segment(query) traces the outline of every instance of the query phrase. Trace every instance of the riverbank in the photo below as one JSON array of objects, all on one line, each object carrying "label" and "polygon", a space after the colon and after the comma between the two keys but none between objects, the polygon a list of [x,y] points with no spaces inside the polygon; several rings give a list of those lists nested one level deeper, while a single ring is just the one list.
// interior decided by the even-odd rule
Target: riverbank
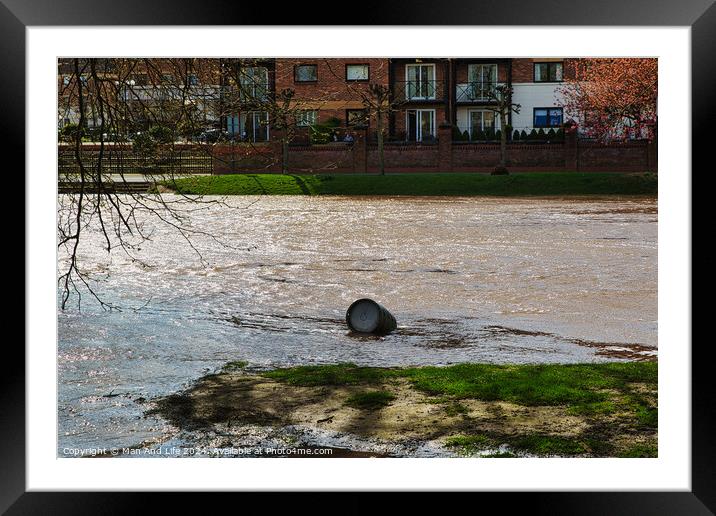
[{"label": "riverbank", "polygon": [[[556,365],[509,365],[463,364],[446,367],[380,368],[344,364],[293,367],[268,371],[253,371],[243,361],[226,364],[222,371],[202,378],[186,391],[156,400],[150,413],[160,415],[181,431],[220,438],[221,446],[242,447],[241,433],[230,428],[260,427],[302,429],[302,435],[355,436],[353,453],[369,453],[378,449],[407,450],[426,443],[443,450],[446,455],[493,457],[548,456],[605,457],[655,457],[657,453],[657,362],[647,362]],[[321,446],[324,442],[293,443],[297,446]]]},{"label": "riverbank", "polygon": [[545,173],[514,173],[504,176],[462,173],[365,175],[349,174],[334,175],[326,174],[311,175],[251,174],[223,175],[180,178],[170,182],[164,182],[164,186],[183,194],[212,195],[375,195],[442,196],[600,196],[608,195],[640,196],[657,196],[657,175],[650,173],[636,174],[559,172]]}]

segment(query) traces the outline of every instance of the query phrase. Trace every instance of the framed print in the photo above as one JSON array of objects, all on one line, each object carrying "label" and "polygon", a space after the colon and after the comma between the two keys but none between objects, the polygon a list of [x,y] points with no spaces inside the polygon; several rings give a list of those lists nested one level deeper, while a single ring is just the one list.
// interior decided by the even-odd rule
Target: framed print
[{"label": "framed print", "polygon": [[469,491],[471,497],[518,491],[517,504],[539,513],[709,513],[716,507],[705,351],[691,340],[691,164],[703,157],[713,99],[714,8],[709,2],[609,5],[566,2],[540,9],[518,1],[487,5],[389,6],[341,22],[312,19],[290,6],[267,24],[264,12],[223,2],[179,9],[128,3],[121,8],[76,0],[57,3],[4,1],[1,7],[7,78],[2,84],[7,149],[25,149],[27,219],[26,318],[25,388],[18,367],[6,374],[2,506],[10,514],[71,510],[125,512],[138,503],[136,494],[85,491]]}]

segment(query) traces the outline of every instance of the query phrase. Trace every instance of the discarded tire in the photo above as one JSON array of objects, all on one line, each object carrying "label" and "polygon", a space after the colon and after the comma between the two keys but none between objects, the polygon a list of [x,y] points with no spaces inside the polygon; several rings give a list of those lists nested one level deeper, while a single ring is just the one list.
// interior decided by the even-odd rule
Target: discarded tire
[{"label": "discarded tire", "polygon": [[351,304],[346,313],[346,321],[350,329],[359,333],[368,333],[380,335],[384,335],[389,333],[396,329],[397,323],[393,315],[385,307],[370,299],[364,298],[356,301]]}]

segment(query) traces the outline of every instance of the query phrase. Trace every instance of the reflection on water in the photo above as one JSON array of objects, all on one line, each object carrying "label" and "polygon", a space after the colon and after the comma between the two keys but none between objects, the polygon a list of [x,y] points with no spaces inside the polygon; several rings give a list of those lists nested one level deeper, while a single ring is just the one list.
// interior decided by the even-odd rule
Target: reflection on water
[{"label": "reflection on water", "polygon": [[[59,315],[59,372],[60,450],[66,446],[134,446],[168,432],[163,421],[143,418],[145,400],[186,387],[189,382],[231,360],[246,360],[252,368],[347,361],[369,365],[445,364],[469,361],[500,363],[542,363],[654,359],[657,345],[657,218],[655,200],[580,200],[447,198],[343,198],[267,197],[229,199],[235,209],[218,208],[194,212],[191,223],[220,237],[228,247],[198,236],[196,240],[208,267],[165,226],[157,225],[134,261],[122,254],[104,254],[99,233],[89,234],[80,255],[86,267],[95,273],[96,287],[105,298],[130,309],[106,314],[85,303],[81,313],[72,307]],[[385,337],[367,339],[350,336],[344,320],[346,308],[359,297],[373,297],[397,317],[399,330]]]}]

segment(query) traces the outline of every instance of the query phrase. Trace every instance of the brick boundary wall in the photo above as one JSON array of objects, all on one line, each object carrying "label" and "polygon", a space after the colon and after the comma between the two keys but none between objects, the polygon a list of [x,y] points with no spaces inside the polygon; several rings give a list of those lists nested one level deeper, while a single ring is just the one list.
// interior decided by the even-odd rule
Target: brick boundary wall
[{"label": "brick boundary wall", "polygon": [[[508,143],[508,170],[518,172],[540,171],[621,172],[657,172],[657,140],[602,143],[578,140],[575,130],[566,131],[564,142],[550,143]],[[499,143],[477,143],[453,142],[450,126],[440,126],[436,143],[386,143],[384,147],[385,169],[389,173],[442,172],[490,172],[499,164],[500,148]],[[367,142],[365,130],[358,129],[354,132],[356,140],[351,144],[339,142],[322,145],[289,145],[288,170],[292,173],[375,173],[379,170],[377,144]],[[275,139],[266,143],[204,146],[175,144],[174,149],[183,153],[210,156],[212,174],[246,173],[282,173],[282,149],[280,140]],[[98,145],[83,145],[83,152],[92,153],[98,151]],[[60,151],[67,148],[61,144]]]},{"label": "brick boundary wall", "polygon": [[[657,141],[637,141],[605,143],[578,140],[576,131],[566,131],[564,142],[546,143],[508,143],[508,169],[515,172],[562,171],[597,172],[657,172]],[[451,127],[439,127],[437,143],[388,143],[384,144],[385,170],[390,173],[445,172],[491,172],[499,163],[501,146],[497,143],[476,143],[452,142]],[[357,130],[354,144],[334,143],[322,145],[290,145],[288,170],[293,173],[376,173],[379,169],[377,144],[367,142],[365,131]],[[236,146],[215,147],[214,174],[250,172],[281,173],[281,156],[280,143],[263,144],[263,151],[253,151],[263,157],[263,165],[258,165],[256,159],[239,159],[231,166],[220,158]],[[258,144],[249,148],[260,149]]]}]

